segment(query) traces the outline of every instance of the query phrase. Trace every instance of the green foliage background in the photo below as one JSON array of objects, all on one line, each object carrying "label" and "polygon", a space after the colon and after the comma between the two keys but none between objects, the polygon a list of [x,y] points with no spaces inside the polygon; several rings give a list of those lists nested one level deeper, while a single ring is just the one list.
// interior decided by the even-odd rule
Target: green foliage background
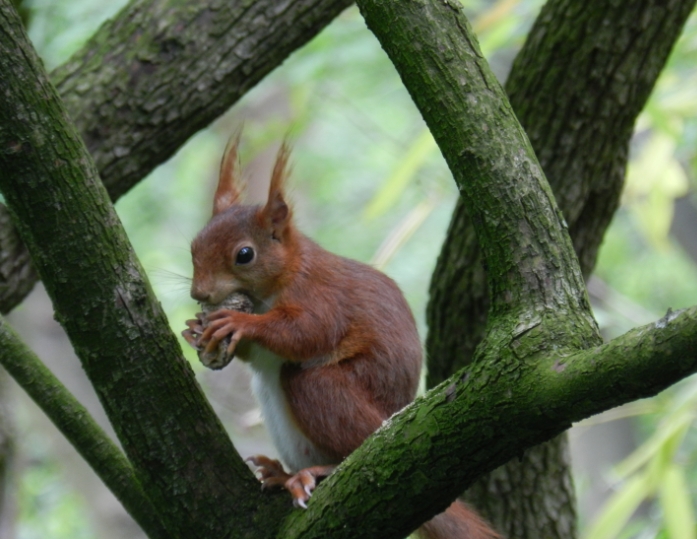
[{"label": "green foliage background", "polygon": [[[188,297],[189,242],[207,219],[219,160],[228,137],[244,123],[242,162],[249,165],[252,186],[265,180],[278,142],[288,134],[294,146],[291,199],[301,229],[331,251],[378,265],[402,286],[425,336],[424,314],[430,278],[458,193],[439,152],[390,63],[356,11],[351,8],[309,45],[294,55],[215,124],[190,140],[185,147],[117,203],[118,211],[177,333],[197,307]],[[661,317],[668,308],[677,309],[697,304],[697,266],[669,233],[677,197],[695,197],[697,161],[697,19],[693,16],[637,126],[623,203],[604,241],[592,290],[597,315],[608,338]],[[635,416],[637,452],[623,463],[604,472],[614,494],[599,515],[580,515],[586,537],[695,537],[694,506],[697,471],[697,437],[691,429],[697,412],[697,382],[688,380],[649,403],[637,403],[592,421],[611,421],[618,416]],[[61,468],[48,451],[39,451],[41,435],[18,415],[19,445],[25,461],[19,481],[19,537],[88,538],[99,536],[91,526],[84,500],[67,486]],[[67,59],[105,19],[115,14],[123,3],[100,0],[33,0],[27,2],[30,36],[49,69]],[[483,50],[502,81],[542,3],[537,0],[463,1],[480,39]],[[189,355],[194,367],[201,370],[193,353]],[[580,475],[581,495],[586,482]]]}]

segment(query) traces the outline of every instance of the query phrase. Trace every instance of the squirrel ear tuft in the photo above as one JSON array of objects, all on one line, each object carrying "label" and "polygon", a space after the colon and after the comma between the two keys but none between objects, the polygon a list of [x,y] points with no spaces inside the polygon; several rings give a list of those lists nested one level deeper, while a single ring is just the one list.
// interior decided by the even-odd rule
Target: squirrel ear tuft
[{"label": "squirrel ear tuft", "polygon": [[290,221],[291,215],[291,211],[284,198],[284,188],[285,182],[290,172],[288,164],[290,153],[290,149],[286,141],[284,141],[278,152],[271,179],[267,203],[263,210],[263,215],[267,222],[273,229],[275,237],[279,238]]},{"label": "squirrel ear tuft", "polygon": [[214,197],[213,210],[214,216],[224,211],[238,202],[241,196],[243,188],[243,183],[241,179],[238,151],[241,135],[241,129],[229,139],[221,163],[218,183]]}]

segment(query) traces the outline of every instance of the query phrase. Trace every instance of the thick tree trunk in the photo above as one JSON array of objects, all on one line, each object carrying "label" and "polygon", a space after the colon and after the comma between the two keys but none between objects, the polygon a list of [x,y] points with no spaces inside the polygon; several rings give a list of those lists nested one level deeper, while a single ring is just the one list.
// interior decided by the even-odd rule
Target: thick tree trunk
[{"label": "thick tree trunk", "polygon": [[[550,0],[544,7],[513,66],[506,87],[512,105],[533,146],[566,219],[584,275],[589,275],[595,264],[598,247],[617,206],[623,183],[629,142],[633,126],[695,2],[691,0],[639,0],[617,3],[606,0]],[[432,387],[469,362],[484,333],[488,310],[486,272],[467,206],[460,198],[431,285],[431,299],[428,310],[428,387]],[[530,537],[573,537],[575,526],[574,494],[571,484],[566,436],[534,449],[489,476],[480,479],[467,494],[467,499],[484,511],[490,520],[511,539]]]},{"label": "thick tree trunk", "polygon": [[160,307],[146,281],[92,161],[26,37],[16,13],[7,0],[0,1],[0,71],[4,86],[0,99],[0,187],[56,309],[56,317],[64,327],[147,494],[172,537],[225,537],[232,526],[242,531],[274,524],[271,514],[282,515],[285,509],[262,495],[256,479],[237,454],[223,428],[201,392]]}]

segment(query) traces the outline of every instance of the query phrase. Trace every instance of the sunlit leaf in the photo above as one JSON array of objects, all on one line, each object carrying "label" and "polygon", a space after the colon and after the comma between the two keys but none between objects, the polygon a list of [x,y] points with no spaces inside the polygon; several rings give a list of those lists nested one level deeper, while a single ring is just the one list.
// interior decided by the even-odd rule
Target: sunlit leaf
[{"label": "sunlit leaf", "polygon": [[695,521],[691,498],[684,471],[681,467],[673,463],[665,470],[659,491],[660,502],[663,510],[666,528],[670,539],[695,539]]},{"label": "sunlit leaf", "polygon": [[637,475],[628,480],[611,497],[604,506],[602,511],[586,532],[585,539],[613,539],[617,537],[643,500],[651,494],[651,486],[645,475]]},{"label": "sunlit leaf", "polygon": [[471,23],[474,30],[478,35],[489,30],[502,22],[510,20],[513,10],[520,2],[520,0],[500,0],[495,3],[486,11],[480,15]]},{"label": "sunlit leaf", "polygon": [[680,412],[666,418],[652,436],[614,469],[614,473],[620,478],[624,478],[629,476],[648,463],[657,453],[663,449],[666,444],[674,444],[683,438],[685,433],[693,420],[694,416],[689,410],[681,410]]},{"label": "sunlit leaf", "polygon": [[377,269],[383,269],[389,261],[399,249],[416,231],[430,214],[436,206],[437,199],[427,199],[422,201],[403,219],[398,224],[388,235],[382,243],[369,263]]}]

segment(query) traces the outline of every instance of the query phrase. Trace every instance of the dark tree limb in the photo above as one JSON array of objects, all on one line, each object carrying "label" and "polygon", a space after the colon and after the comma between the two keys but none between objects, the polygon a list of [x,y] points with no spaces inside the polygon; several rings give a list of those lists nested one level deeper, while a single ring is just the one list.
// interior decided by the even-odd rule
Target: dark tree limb
[{"label": "dark tree limb", "polygon": [[[551,0],[546,3],[513,66],[506,87],[512,106],[528,135],[566,219],[583,274],[588,277],[595,264],[598,247],[618,203],[624,179],[629,143],[635,121],[695,4],[694,0],[634,0],[619,4],[604,0]],[[427,347],[429,360],[427,386],[433,387],[470,361],[484,334],[488,310],[485,267],[465,200],[458,200],[445,244],[432,278]],[[466,496],[509,538],[539,537],[573,537],[576,523],[565,436],[527,452],[523,459],[516,459],[474,484]]]},{"label": "dark tree limb", "polygon": [[[358,529],[364,537],[401,538],[443,509],[479,475],[523,454],[526,450],[568,429],[571,423],[634,400],[654,395],[697,370],[697,306],[678,313],[671,313],[657,322],[638,328],[606,344],[568,355],[545,354],[540,362],[515,362],[521,351],[514,341],[498,355],[486,354],[491,364],[479,362],[471,365],[428,393],[391,420],[356,451],[315,492],[306,512],[291,515],[279,536],[285,539],[352,538]],[[496,368],[503,363],[507,369]]]},{"label": "dark tree limb", "polygon": [[101,178],[114,201],[158,165],[168,159],[183,143],[226,111],[243,95],[295,51],[313,38],[342,11],[353,3],[348,0],[250,0],[201,2],[166,0],[134,0],[111,21],[107,22],[79,52],[52,73],[51,77],[97,165]]},{"label": "dark tree limb", "polygon": [[225,538],[233,528],[241,538],[253,531],[269,534],[286,507],[269,498],[262,499],[257,480],[242,461],[197,384],[162,311],[146,280],[90,157],[46,75],[9,0],[0,0],[0,73],[3,83],[0,106],[0,187],[56,309],[56,317],[64,327],[138,477],[171,537],[202,538]]},{"label": "dark tree limb", "polygon": [[[558,224],[550,217],[545,225],[551,225],[549,244],[560,248],[556,253],[546,250],[549,246],[530,244],[529,236],[545,238],[544,233],[527,233],[537,225],[530,222],[530,214],[535,220],[540,210],[528,204],[528,194],[536,190],[540,181],[528,152],[518,150],[515,143],[516,135],[510,136],[504,97],[500,97],[483,63],[479,62],[474,39],[468,36],[462,44],[461,34],[467,34],[467,24],[458,15],[448,14],[448,7],[456,14],[459,10],[456,4],[432,5],[422,2],[398,3],[358,1],[371,29],[376,33],[393,61],[435,136],[461,189],[463,200],[473,215],[474,229],[483,244],[493,299],[487,339],[479,353],[497,364],[484,378],[508,386],[501,391],[514,392],[513,388],[502,381],[511,373],[544,361],[551,346],[579,350],[599,342],[591,321],[585,326],[570,321],[589,307],[577,273],[556,276],[553,269],[537,272],[547,264],[564,266],[570,262],[563,257],[564,246],[553,227]],[[507,140],[501,151],[490,151],[490,140],[474,140],[470,130],[482,129],[485,133],[493,126],[497,126],[491,136]],[[506,300],[516,295],[519,290],[529,291],[529,297],[510,302],[522,309],[528,307],[528,320],[510,318]],[[458,100],[449,96],[461,89],[466,114],[458,114]],[[520,228],[517,246],[506,233],[518,224]],[[450,16],[455,21],[444,34],[429,33],[430,28],[446,28]],[[552,322],[545,314],[553,304],[559,318]],[[453,76],[454,66],[464,66],[461,77]],[[462,456],[465,463],[474,457],[468,449]],[[557,278],[566,280],[567,290],[558,286]],[[519,162],[509,158],[510,150],[518,153]],[[483,420],[478,426],[488,430],[491,426]],[[482,80],[487,89],[477,87],[476,80]],[[435,81],[436,91],[430,91],[429,81]],[[517,184],[506,179],[512,176],[521,179]],[[520,163],[533,169],[520,172]],[[490,192],[479,190],[478,184],[486,185]],[[386,469],[393,470],[397,464],[393,460]],[[524,284],[518,289],[515,284],[519,278]],[[386,530],[381,527],[375,534],[379,536]],[[424,494],[427,500],[434,493],[429,491]],[[386,520],[400,522],[401,516]],[[520,215],[518,209],[522,204],[525,211]],[[487,369],[479,364],[472,369]],[[513,335],[505,335],[514,326]],[[538,192],[537,201],[545,199]],[[492,250],[491,242],[499,242]],[[473,431],[471,441],[478,438]],[[578,300],[574,306],[574,291]],[[440,467],[441,462],[431,464]]]},{"label": "dark tree limb", "polygon": [[9,212],[5,206],[0,203],[0,314],[7,313],[24,299],[31,291],[38,279],[38,275],[33,267],[29,253],[12,223]]},{"label": "dark tree limb", "polygon": [[[595,264],[598,246],[615,209],[623,185],[628,146],[636,118],[642,109],[687,18],[695,5],[695,0],[635,0],[619,4],[606,0],[551,0],[546,3],[515,62],[506,85],[512,107],[527,133],[566,220],[584,275],[589,275]],[[428,386],[434,386],[468,363],[483,335],[488,307],[486,275],[473,224],[465,201],[462,197],[458,202],[442,252],[432,279],[427,346],[430,355],[439,359],[429,363]]]},{"label": "dark tree limb", "polygon": [[160,522],[157,512],[143,491],[128,460],[86,410],[24,343],[4,319],[0,316],[0,363],[43,411],[81,455],[114,494],[128,512],[151,539],[163,539],[171,537]]},{"label": "dark tree limb", "polygon": [[357,2],[369,27],[376,35],[392,61],[425,120],[441,150],[471,214],[475,233],[480,242],[489,271],[488,283],[491,299],[490,312],[498,331],[519,331],[522,325],[545,324],[544,317],[553,312],[555,319],[573,322],[573,329],[566,334],[557,336],[557,343],[579,349],[597,344],[599,337],[596,324],[591,314],[583,280],[564,221],[526,135],[515,117],[505,94],[482,55],[461,8],[457,2],[433,3],[423,0],[392,5],[388,2]]},{"label": "dark tree limb", "polygon": [[[112,200],[116,200],[157,166],[169,158],[190,137],[218,117],[292,53],[314,37],[352,2],[348,0],[247,0],[235,2],[184,2],[177,0],[133,0],[111,21],[104,24],[90,41],[64,65],[53,71],[51,77],[88,148]],[[30,268],[26,250],[5,251],[5,243],[14,242],[14,233],[6,228],[6,212],[0,206],[0,312],[7,313],[24,298],[36,282],[36,274]]]},{"label": "dark tree limb", "polygon": [[[458,4],[420,2],[376,4],[362,2],[369,24],[381,35],[380,21],[407,31],[391,50],[405,81],[420,106],[456,175],[465,197],[477,198],[475,223],[487,250],[495,308],[485,346],[480,347],[481,361],[419,401],[374,436],[318,489],[308,512],[296,512],[279,537],[348,537],[359,529],[368,536],[399,537],[441,509],[482,470],[491,469],[525,447],[561,432],[572,420],[655,391],[696,369],[695,308],[602,347],[593,348],[597,339],[570,244],[536,162],[502,94],[479,55]],[[170,509],[167,525],[186,537],[245,536],[244,530],[273,529],[285,513],[272,497],[261,497],[250,473],[243,470],[200,396],[178,351],[146,283],[139,279],[139,269],[86,154],[41,73],[24,70],[22,62],[33,56],[23,39],[0,43],[0,70],[9,91],[0,98],[0,125],[10,127],[0,133],[0,163],[9,175],[0,177],[0,185],[22,227],[58,311],[148,494],[160,512]],[[454,119],[444,118],[439,99],[451,100],[455,93],[424,86],[398,49],[417,48],[413,60],[424,62],[432,78],[456,90],[461,82],[483,101],[453,108]],[[475,140],[481,123],[500,132],[506,143]],[[10,26],[6,0],[1,0],[0,23],[13,30],[1,38],[16,38],[16,20]],[[433,36],[431,27],[412,24],[413,20],[436,21],[440,34]],[[458,73],[446,59],[459,58],[468,73]],[[486,189],[510,191],[501,200]],[[51,126],[26,122],[34,114]],[[399,11],[417,7],[418,17]],[[529,219],[527,213],[540,211],[539,218]],[[515,230],[526,232],[513,242]],[[447,61],[440,62],[434,45]],[[635,358],[628,350],[642,351]],[[638,376],[632,374],[636,359]]]}]

